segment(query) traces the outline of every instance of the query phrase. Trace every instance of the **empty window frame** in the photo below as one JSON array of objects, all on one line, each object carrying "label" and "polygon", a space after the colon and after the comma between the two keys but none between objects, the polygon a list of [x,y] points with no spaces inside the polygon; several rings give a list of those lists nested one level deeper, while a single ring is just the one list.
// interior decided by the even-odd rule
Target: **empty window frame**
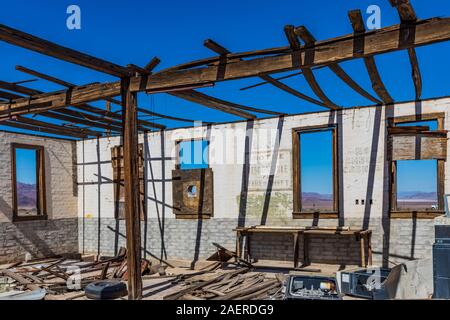
[{"label": "empty window frame", "polygon": [[13,221],[41,219],[47,219],[46,211],[45,186],[44,148],[41,146],[13,143],[11,146],[12,158],[12,174],[13,208]]},{"label": "empty window frame", "polygon": [[313,214],[319,214],[323,217],[338,217],[338,186],[337,163],[337,130],[336,126],[326,126],[299,128],[293,130],[293,178],[294,184],[293,188],[294,192],[294,217],[309,217]]},{"label": "empty window frame", "polygon": [[[417,130],[416,137],[415,150],[417,159],[408,159],[402,160],[396,159],[392,153],[391,156],[395,158],[390,161],[391,173],[391,183],[390,212],[391,218],[402,218],[414,216],[427,217],[431,218],[443,213],[444,207],[444,170],[445,160],[441,159],[436,159],[420,158],[426,153],[421,150],[422,146],[421,135],[426,134],[430,132],[443,130],[444,126],[444,119],[445,115],[442,113],[435,113],[433,114],[425,114],[414,116],[397,117],[390,119],[389,127],[406,128],[413,131]],[[390,138],[392,143],[393,135],[391,134]]]},{"label": "empty window frame", "polygon": [[176,168],[182,170],[201,169],[205,169],[209,167],[209,141],[201,139],[192,139],[188,140],[178,140],[176,143],[177,157],[177,161]]}]

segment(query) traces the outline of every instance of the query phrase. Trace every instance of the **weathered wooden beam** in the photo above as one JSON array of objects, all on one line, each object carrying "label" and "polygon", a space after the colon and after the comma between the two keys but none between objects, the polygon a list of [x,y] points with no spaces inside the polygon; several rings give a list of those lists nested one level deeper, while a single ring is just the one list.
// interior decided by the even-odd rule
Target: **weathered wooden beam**
[{"label": "weathered wooden beam", "polygon": [[0,98],[3,98],[8,100],[19,99],[24,97],[13,93],[12,93],[4,91],[0,91]]},{"label": "weathered wooden beam", "polygon": [[31,125],[16,121],[12,120],[7,120],[9,121],[0,121],[0,125],[2,125],[30,131],[41,132],[46,133],[63,136],[68,136],[78,138],[85,138],[80,136],[71,134],[70,135],[65,132],[63,132],[60,130],[55,130],[47,127]]},{"label": "weathered wooden beam", "polygon": [[402,21],[406,22],[410,21],[414,21],[417,20],[417,16],[409,0],[389,0],[392,6],[396,8],[397,9]]},{"label": "weathered wooden beam", "polygon": [[233,108],[232,106],[219,102],[218,102],[206,95],[197,91],[191,90],[185,90],[187,91],[172,92],[168,94],[198,104],[220,111],[238,116],[247,119],[255,119],[256,117],[255,115],[248,113],[237,108]]},{"label": "weathered wooden beam", "polygon": [[[311,68],[303,68],[302,70],[306,81],[317,97],[328,107],[333,110],[336,110],[340,108],[338,105],[331,101],[321,88],[316,79]],[[303,25],[299,27],[294,29],[295,35],[299,37],[305,42],[306,47],[314,47],[316,40]],[[305,54],[305,59],[309,60],[311,57],[307,50],[306,56]],[[309,51],[310,53],[313,51]]]},{"label": "weathered wooden beam", "polygon": [[102,122],[97,122],[86,119],[82,119],[78,117],[75,117],[64,114],[59,112],[59,110],[54,110],[56,111],[49,111],[41,112],[40,115],[50,118],[57,119],[69,122],[69,123],[86,125],[87,126],[100,128],[117,132],[121,131],[120,127],[109,125]]},{"label": "weathered wooden beam", "polygon": [[[372,84],[372,88],[381,100],[386,104],[390,104],[394,102],[383,82],[380,75],[373,55],[365,55],[358,52],[358,56],[362,56]],[[356,35],[364,34],[365,30],[364,22],[361,14],[360,10],[353,10],[348,13],[348,15],[354,31]],[[363,38],[358,41],[364,41],[364,38]],[[366,46],[364,42],[362,46]]]},{"label": "weathered wooden beam", "polygon": [[53,130],[58,131],[67,135],[82,138],[86,138],[89,136],[102,136],[102,133],[100,132],[78,127],[72,128],[65,127],[47,122],[37,120],[19,116],[16,121],[23,123],[36,126],[53,129]]},{"label": "weathered wooden beam", "polygon": [[292,50],[298,50],[301,48],[301,44],[299,40],[295,31],[295,27],[292,25],[287,25],[284,27],[284,31],[287,39]]},{"label": "weathered wooden beam", "polygon": [[[271,49],[255,51],[246,54],[247,56],[270,52],[281,52],[281,54],[228,63],[224,66],[217,65],[193,69],[159,72],[149,76],[142,76],[131,79],[130,89],[134,92],[150,90],[160,90],[181,85],[194,85],[257,76],[261,74],[275,73],[342,62],[356,58],[376,55],[450,40],[450,18],[433,18],[425,20],[420,20],[410,23],[407,28],[415,30],[413,39],[404,33],[406,27],[402,25],[396,25],[360,34],[354,34],[317,42],[309,51],[314,50],[314,58],[310,61],[300,60],[304,63],[299,66],[292,56],[298,56],[299,52],[304,58],[306,47],[294,52],[286,52],[286,49]],[[116,82],[93,84],[31,97],[27,99],[18,99],[6,104],[0,105],[0,118],[11,115],[32,113],[95,101],[120,95],[120,81]],[[242,53],[233,55],[228,55],[228,59],[241,57]],[[218,80],[219,68],[224,71]],[[218,61],[217,56],[211,61]]]},{"label": "weathered wooden beam", "polygon": [[4,25],[0,24],[0,39],[11,44],[21,47],[49,56],[76,64],[98,71],[106,73],[115,76],[122,76],[129,75],[129,71],[128,69],[108,61],[91,56],[72,49],[61,46],[51,42],[29,34],[9,27]]},{"label": "weathered wooden beam", "polygon": [[[412,71],[412,79],[414,84],[415,90],[415,99],[420,100],[422,93],[422,78],[416,52],[414,48],[409,48],[407,49]],[[396,8],[400,18],[402,24],[408,24],[417,20],[417,16],[409,0],[390,0],[391,5]]]},{"label": "weathered wooden beam", "polygon": [[124,168],[124,183],[125,205],[126,231],[127,255],[128,291],[128,296],[129,300],[138,300],[142,298],[141,256],[141,238],[140,215],[140,194],[135,190],[139,190],[138,155],[137,105],[137,94],[130,91],[130,78],[123,78],[121,81],[121,88],[123,107],[122,113],[124,117],[123,124]]},{"label": "weathered wooden beam", "polygon": [[[270,83],[278,88],[287,92],[297,97],[312,103],[317,104],[324,107],[328,107],[324,103],[305,95],[277,80],[268,75],[259,75],[259,78]],[[206,39],[204,43],[205,47],[206,47],[215,52],[221,55],[226,55],[230,53],[230,51],[216,42],[210,39]],[[292,36],[291,31],[294,32],[293,26],[286,26],[284,31]],[[295,38],[297,37],[294,33]],[[290,31],[285,31],[288,29]],[[298,43],[298,38],[297,41]]]},{"label": "weathered wooden beam", "polygon": [[139,75],[149,75],[150,73],[149,71],[144,68],[141,67],[134,64],[128,64],[127,67],[129,69],[133,72]]},{"label": "weathered wooden beam", "polygon": [[154,69],[161,61],[158,57],[153,57],[145,67],[145,68],[148,72],[152,72]]},{"label": "weathered wooden beam", "polygon": [[416,101],[421,99],[422,91],[422,78],[419,66],[418,60],[415,49],[413,48],[408,48],[407,50],[412,70],[412,74],[411,74],[415,89],[415,97]]},{"label": "weathered wooden beam", "polygon": [[[69,88],[77,87],[75,84],[60,79],[22,66],[17,65],[16,70],[32,75],[37,77],[60,85]],[[118,120],[122,120],[120,115],[92,106],[88,104],[82,104],[75,106],[75,108],[89,112],[107,117],[111,117]],[[165,129],[166,127],[160,124],[156,124],[141,120],[138,124],[148,126],[152,128]],[[109,102],[115,103],[121,105],[121,102],[114,99],[105,99]]]},{"label": "weathered wooden beam", "polygon": [[[195,120],[194,120],[182,118],[171,116],[166,115],[151,111],[141,108],[139,108],[138,111],[139,112],[149,115],[161,118],[177,121],[183,122],[187,122],[192,123],[197,121]],[[203,123],[211,124],[211,122],[205,122]]]},{"label": "weathered wooden beam", "polygon": [[[374,97],[355,82],[337,63],[333,63],[328,65],[329,69],[351,88],[362,96],[376,103],[380,103],[382,102]],[[311,33],[305,26],[301,26],[297,28],[296,27],[295,31],[304,42],[308,45],[313,45],[316,41],[315,37]]]},{"label": "weathered wooden beam", "polygon": [[278,88],[291,94],[299,98],[309,102],[315,104],[325,107],[329,107],[326,104],[321,101],[317,100],[302,93],[277,80],[272,77],[268,75],[261,75],[260,78],[264,80]]}]

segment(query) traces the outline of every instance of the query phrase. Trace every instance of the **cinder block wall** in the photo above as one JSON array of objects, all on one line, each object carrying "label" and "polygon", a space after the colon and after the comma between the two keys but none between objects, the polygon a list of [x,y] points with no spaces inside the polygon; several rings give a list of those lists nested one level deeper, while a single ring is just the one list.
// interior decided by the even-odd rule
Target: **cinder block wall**
[{"label": "cinder block wall", "polygon": [[[355,108],[336,113],[325,112],[288,116],[283,119],[276,118],[183,129],[177,129],[139,135],[140,142],[144,144],[146,162],[148,222],[143,224],[142,246],[156,256],[187,259],[204,258],[214,252],[213,242],[217,242],[231,249],[235,250],[235,227],[265,224],[276,226],[338,226],[339,219],[295,219],[292,215],[292,128],[329,124],[337,124],[339,131],[340,219],[344,225],[359,228],[365,226],[373,230],[372,242],[374,253],[374,262],[378,264],[388,261],[395,262],[431,256],[431,246],[434,241],[433,220],[388,219],[388,164],[385,160],[385,144],[386,138],[385,121],[386,117],[413,115],[417,113],[446,112],[445,129],[450,128],[448,113],[450,98],[414,103],[405,103],[387,107],[371,107]],[[81,141],[77,144],[79,194],[78,201],[80,251],[87,252],[115,253],[115,249],[124,244],[125,227],[123,221],[114,220],[114,199],[112,182],[111,147],[120,144],[120,138],[104,138]],[[175,166],[175,140],[201,137],[210,139],[210,158],[225,158],[225,163],[210,163],[214,174],[214,216],[208,220],[176,220],[172,210],[172,188],[171,173]],[[312,240],[311,257],[313,262],[354,263],[359,262],[359,245],[352,239],[334,240],[318,238]],[[255,259],[291,260],[292,256],[292,240],[282,236],[269,235],[256,237],[251,243]],[[355,199],[373,199],[373,204],[369,206],[356,204]],[[279,146],[275,144],[277,137],[269,132],[280,133]],[[243,163],[246,158],[251,160],[247,171]],[[243,187],[248,173],[248,191]],[[444,167],[448,177],[449,160]],[[448,178],[444,189],[449,190]],[[272,174],[273,182],[268,183]]]},{"label": "cinder block wall", "polygon": [[[0,131],[0,138],[0,263],[23,260],[26,253],[30,253],[32,258],[44,257],[64,253],[71,253],[78,252],[77,188],[76,183],[76,146],[73,141]],[[18,143],[44,146],[44,151],[47,210],[48,220],[42,221],[29,221],[17,222],[13,221],[12,208],[11,143]]]}]

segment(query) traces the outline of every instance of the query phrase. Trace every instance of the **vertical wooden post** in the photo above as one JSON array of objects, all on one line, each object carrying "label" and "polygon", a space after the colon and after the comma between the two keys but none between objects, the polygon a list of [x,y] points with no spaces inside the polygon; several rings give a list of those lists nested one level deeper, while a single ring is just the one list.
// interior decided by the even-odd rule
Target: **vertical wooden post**
[{"label": "vertical wooden post", "polygon": [[139,200],[138,149],[137,110],[137,94],[130,91],[130,78],[122,78],[121,83],[123,126],[124,178],[125,207],[126,229],[127,255],[128,287],[128,298],[131,300],[138,300],[142,298],[141,258],[141,236]]}]

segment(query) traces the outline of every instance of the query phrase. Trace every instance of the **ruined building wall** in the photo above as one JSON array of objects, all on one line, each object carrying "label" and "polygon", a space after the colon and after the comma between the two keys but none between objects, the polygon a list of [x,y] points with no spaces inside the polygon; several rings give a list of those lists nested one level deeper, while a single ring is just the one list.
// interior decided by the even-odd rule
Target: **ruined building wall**
[{"label": "ruined building wall", "polygon": [[[63,253],[73,253],[78,252],[77,188],[76,183],[76,146],[73,141],[22,134],[1,131],[0,137],[0,263],[22,260],[25,258],[26,253],[30,253],[32,258],[51,256]],[[48,220],[23,221],[14,221],[12,212],[13,202],[11,170],[12,170],[11,159],[11,143],[17,143],[44,146],[45,178],[46,204]]]},{"label": "ruined building wall", "polygon": [[[358,228],[367,227],[373,230],[374,262],[380,264],[387,259],[397,261],[431,256],[431,246],[434,241],[433,219],[389,219],[387,210],[389,202],[386,153],[385,117],[412,115],[419,113],[445,112],[445,129],[449,128],[448,110],[450,99],[446,98],[418,103],[406,103],[385,107],[368,107],[348,109],[337,113],[324,112],[298,115],[244,122],[231,123],[194,128],[168,130],[162,133],[157,132],[139,136],[140,142],[144,144],[147,181],[146,190],[148,221],[142,225],[143,232],[142,243],[146,250],[157,256],[186,259],[205,258],[215,250],[212,241],[235,250],[235,234],[232,229],[239,225],[307,226],[338,226],[339,219],[295,219],[292,215],[293,206],[292,151],[292,128],[330,124],[337,124],[339,134],[338,167],[340,179],[340,220],[344,225]],[[114,197],[112,180],[111,147],[120,144],[120,138],[104,138],[77,142],[78,162],[78,206],[80,250],[84,252],[98,252],[111,255],[124,243],[125,223],[114,218]],[[176,220],[172,207],[172,171],[175,167],[175,140],[200,137],[210,139],[210,157],[228,159],[219,163],[212,162],[210,166],[214,174],[214,216],[210,219]],[[330,238],[314,237],[311,242],[312,262],[357,263],[359,254],[358,243],[349,237],[340,241]],[[292,258],[292,240],[285,236],[259,235],[253,238],[252,247],[256,258],[288,260]],[[276,137],[267,138],[268,132],[280,132],[279,147]],[[355,199],[373,200],[371,205],[356,204]],[[230,136],[223,148],[224,134]],[[250,160],[250,167],[243,166],[245,159]],[[445,191],[449,190],[448,179],[445,178]],[[449,160],[445,162],[445,172],[448,173]],[[248,190],[244,187],[248,171]],[[250,133],[245,140],[246,129]]]}]

